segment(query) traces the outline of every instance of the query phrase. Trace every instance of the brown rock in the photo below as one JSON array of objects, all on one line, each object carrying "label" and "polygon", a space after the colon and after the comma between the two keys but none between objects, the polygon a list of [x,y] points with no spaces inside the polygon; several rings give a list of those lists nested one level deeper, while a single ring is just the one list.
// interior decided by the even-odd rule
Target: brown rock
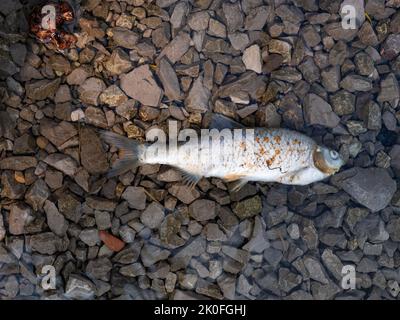
[{"label": "brown rock", "polygon": [[164,56],[166,56],[172,64],[174,64],[186,53],[190,46],[191,39],[188,33],[184,32],[180,32],[161,52],[158,57],[158,59],[160,59]]},{"label": "brown rock", "polygon": [[109,167],[107,159],[106,154],[103,149],[101,142],[94,130],[87,128],[83,128],[81,132],[80,139],[80,146],[81,154],[80,152],[81,162],[83,166],[89,173],[94,174],[98,174],[105,173]]},{"label": "brown rock", "polygon": [[80,67],[76,69],[75,69],[68,75],[66,79],[68,84],[71,85],[81,85],[90,75],[90,74],[87,69],[88,68]]},{"label": "brown rock", "polygon": [[104,63],[104,65],[107,71],[112,75],[119,75],[123,73],[125,73],[132,69],[132,63],[129,58],[129,57],[122,49],[118,48],[112,52],[112,53],[108,60]]},{"label": "brown rock", "polygon": [[107,120],[104,113],[101,109],[95,107],[89,106],[91,107],[86,108],[85,113],[86,122],[97,127],[103,128],[103,129],[107,128],[108,124],[107,125]]},{"label": "brown rock", "polygon": [[44,100],[47,98],[52,98],[57,90],[61,82],[61,78],[57,78],[53,80],[41,80],[33,82],[30,83],[25,85],[26,95],[29,98],[33,100]]},{"label": "brown rock", "polygon": [[162,94],[162,90],[158,86],[153,77],[148,65],[142,65],[129,73],[121,76],[121,87],[124,92],[129,96],[137,100],[141,103],[145,105],[152,106],[158,106],[161,99]]},{"label": "brown rock", "polygon": [[158,70],[157,74],[161,81],[166,95],[170,100],[181,100],[181,92],[179,82],[174,69],[166,59],[162,58],[159,63]]},{"label": "brown rock", "polygon": [[1,184],[2,186],[0,196],[1,198],[16,199],[21,199],[23,196],[25,192],[25,185],[17,182],[15,178],[12,172],[13,171],[11,171],[6,170],[2,172],[1,179]]},{"label": "brown rock", "polygon": [[36,167],[37,163],[37,161],[35,157],[25,156],[17,156],[13,157],[10,157],[0,160],[0,169],[3,170],[14,170],[21,171],[25,170],[29,168]]},{"label": "brown rock", "polygon": [[49,196],[50,192],[45,182],[41,179],[37,179],[33,185],[32,185],[28,191],[25,196],[26,203],[27,203],[36,211],[37,211],[41,210],[45,201]]},{"label": "brown rock", "polygon": [[58,147],[60,146],[78,133],[73,124],[65,121],[58,123],[47,118],[43,118],[40,123],[40,133],[56,146]]},{"label": "brown rock", "polygon": [[114,236],[103,230],[99,231],[99,237],[109,249],[115,252],[119,252],[120,251],[124,248],[125,244],[123,241]]},{"label": "brown rock", "polygon": [[78,169],[78,165],[76,161],[71,157],[67,155],[59,153],[55,153],[48,155],[44,160],[44,162],[67,175],[72,176],[74,176]]},{"label": "brown rock", "polygon": [[57,73],[63,74],[67,74],[70,73],[71,69],[71,67],[70,63],[66,58],[61,55],[57,54],[55,54],[51,56],[49,60],[49,63],[53,70]]},{"label": "brown rock", "polygon": [[210,200],[202,199],[193,202],[189,207],[189,215],[198,221],[204,221],[212,219],[216,217],[217,213],[217,207],[215,202]]},{"label": "brown rock", "polygon": [[106,85],[104,84],[103,80],[93,77],[88,79],[82,84],[81,84],[78,90],[79,94],[80,94],[80,98],[84,103],[93,105],[97,106],[98,104],[98,98],[101,93],[106,89]]},{"label": "brown rock", "polygon": [[196,199],[200,197],[200,193],[194,188],[193,189],[185,185],[175,184],[168,189],[169,193],[180,200],[182,202],[186,204],[190,204],[191,203]]},{"label": "brown rock", "polygon": [[14,235],[19,235],[24,234],[26,225],[33,221],[33,218],[31,209],[23,204],[19,203],[20,204],[14,204],[11,206],[9,220],[9,232]]},{"label": "brown rock", "polygon": [[118,46],[120,46],[129,49],[134,49],[139,39],[139,38],[138,34],[132,31],[122,27],[117,27],[107,30],[107,35],[111,37],[114,43]]},{"label": "brown rock", "polygon": [[100,103],[105,104],[107,104],[111,107],[115,107],[120,105],[128,100],[127,96],[124,93],[117,85],[112,85],[109,87],[101,93],[99,99],[100,99]]}]

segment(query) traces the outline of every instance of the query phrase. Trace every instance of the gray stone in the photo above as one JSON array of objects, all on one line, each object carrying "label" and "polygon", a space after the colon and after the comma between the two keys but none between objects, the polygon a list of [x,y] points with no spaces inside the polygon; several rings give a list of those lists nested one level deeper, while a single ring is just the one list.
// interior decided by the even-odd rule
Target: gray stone
[{"label": "gray stone", "polygon": [[0,241],[1,241],[5,238],[6,232],[6,230],[4,224],[3,217],[4,216],[0,215]]},{"label": "gray stone", "polygon": [[276,39],[271,39],[271,40],[268,44],[268,49],[270,53],[275,53],[280,55],[284,58],[283,59],[282,63],[290,63],[291,59],[291,55],[292,45],[285,41]]},{"label": "gray stone", "polygon": [[105,173],[109,167],[106,154],[103,149],[100,139],[93,129],[89,128],[82,128],[80,135],[80,157],[83,167],[87,170],[89,174],[98,174]]},{"label": "gray stone", "polygon": [[370,209],[373,212],[384,209],[390,202],[396,190],[396,183],[389,175],[386,170],[379,168],[370,168],[366,169],[358,168],[350,173],[354,174],[341,183],[343,189],[359,203]]},{"label": "gray stone", "polygon": [[279,287],[285,292],[289,292],[294,288],[298,286],[302,281],[302,277],[301,276],[290,271],[289,269],[285,268],[280,268],[279,271]]},{"label": "gray stone", "polygon": [[61,78],[56,78],[58,79],[50,80],[41,80],[29,83],[25,85],[26,95],[26,96],[32,100],[44,100],[47,98],[53,98],[61,82]]},{"label": "gray stone", "polygon": [[41,179],[37,179],[34,184],[30,187],[25,196],[26,202],[36,211],[37,211],[41,210],[45,201],[50,195],[50,191],[47,186],[45,182]]},{"label": "gray stone", "polygon": [[232,33],[236,31],[242,27],[243,25],[244,20],[241,8],[239,2],[234,3],[224,2],[222,5],[222,9],[226,23],[227,27],[229,33]]},{"label": "gray stone", "polygon": [[123,275],[127,277],[135,277],[142,276],[146,275],[146,271],[142,264],[138,263],[132,263],[134,264],[127,265],[120,268],[119,272]]},{"label": "gray stone", "polygon": [[188,5],[186,2],[180,2],[175,5],[174,9],[170,18],[170,22],[173,28],[178,29],[182,24],[189,10]]},{"label": "gray stone", "polygon": [[40,122],[40,134],[47,138],[47,139],[57,147],[61,146],[71,138],[78,134],[78,132],[75,128],[73,124],[65,121],[58,123],[47,118],[43,118]]},{"label": "gray stone", "polygon": [[202,31],[207,29],[210,18],[209,12],[205,11],[199,11],[190,15],[187,21],[188,24],[191,29],[197,31]]},{"label": "gray stone", "polygon": [[59,153],[54,153],[49,155],[43,160],[45,163],[69,176],[74,176],[76,173],[78,169],[78,165],[76,161],[71,157],[67,155]]},{"label": "gray stone", "polygon": [[228,39],[229,39],[232,46],[235,50],[243,51],[248,45],[250,41],[248,35],[245,33],[236,32],[228,35]]},{"label": "gray stone", "polygon": [[320,73],[318,68],[311,57],[306,57],[302,63],[298,66],[299,69],[303,75],[304,79],[310,84],[316,82],[320,77]]},{"label": "gray stone", "polygon": [[53,202],[46,200],[44,206],[44,210],[46,214],[47,223],[51,231],[55,233],[57,235],[61,237],[65,235],[68,228],[68,223],[64,217],[58,210],[58,209]]},{"label": "gray stone", "polygon": [[164,210],[162,206],[156,202],[151,202],[146,209],[142,214],[140,218],[141,222],[146,226],[152,229],[156,229],[160,227],[162,222],[163,221],[165,216],[164,214]]},{"label": "gray stone", "polygon": [[259,7],[253,8],[247,15],[245,20],[245,24],[244,28],[247,30],[251,31],[258,30],[262,30],[268,19],[269,18],[273,17],[273,10],[271,6],[261,6]]},{"label": "gray stone", "polygon": [[109,105],[111,107],[116,107],[128,101],[128,99],[124,92],[117,86],[115,85],[111,85],[105,90],[101,93],[99,97],[100,103]]},{"label": "gray stone", "polygon": [[105,230],[111,228],[112,224],[111,223],[111,216],[109,212],[104,211],[100,211],[96,210],[95,212],[95,216],[96,224],[99,230]]},{"label": "gray stone", "polygon": [[218,21],[218,20],[211,18],[209,21],[208,29],[207,33],[212,36],[223,38],[227,37],[226,36],[226,29],[225,25]]},{"label": "gray stone", "polygon": [[37,163],[37,161],[35,157],[25,156],[16,156],[14,157],[8,157],[1,160],[0,161],[0,169],[3,170],[16,170],[21,171],[25,170],[29,168],[36,167]]},{"label": "gray stone", "polygon": [[256,216],[254,221],[254,225],[251,239],[250,240],[247,244],[243,246],[243,249],[248,251],[251,252],[257,253],[261,253],[267,248],[270,246],[266,236],[266,226],[264,221],[258,216]]},{"label": "gray stone", "polygon": [[310,278],[315,280],[323,284],[329,284],[329,280],[326,275],[326,273],[319,261],[314,258],[310,257],[308,257],[304,259],[304,264],[309,274]]},{"label": "gray stone", "polygon": [[327,284],[322,284],[318,282],[312,282],[311,285],[311,291],[314,299],[319,300],[330,300],[334,298],[336,294],[340,292],[341,290],[335,283],[331,282]]},{"label": "gray stone", "polygon": [[324,126],[329,128],[333,128],[338,125],[340,120],[338,116],[333,112],[331,106],[323,99],[315,94],[311,93],[306,96],[304,105],[305,109],[305,119],[309,124],[314,125],[319,125]]},{"label": "gray stone", "polygon": [[329,249],[325,249],[322,254],[321,257],[322,261],[325,266],[329,271],[336,279],[337,280],[342,280],[343,277],[342,272],[343,265],[339,258]]},{"label": "gray stone", "polygon": [[361,42],[366,45],[369,46],[376,46],[378,43],[379,42],[376,34],[370,23],[366,21],[361,27],[358,33],[358,37],[359,37]]},{"label": "gray stone", "polygon": [[79,275],[71,274],[68,279],[65,289],[65,296],[70,299],[77,300],[87,300],[93,298],[95,293],[95,287],[93,283],[87,279]]},{"label": "gray stone", "polygon": [[400,98],[400,96],[399,85],[395,75],[392,73],[385,77],[387,78],[382,80],[380,85],[381,89],[377,98],[378,101],[381,102],[387,101],[392,103],[393,106],[396,106]]},{"label": "gray stone", "polygon": [[112,264],[110,260],[106,257],[102,257],[94,260],[89,261],[86,267],[86,273],[90,276],[95,278],[96,279],[107,281],[109,280],[109,272],[110,272],[112,268]]},{"label": "gray stone", "polygon": [[17,203],[12,205],[10,209],[9,222],[9,232],[14,235],[20,235],[25,233],[25,227],[29,224],[34,220],[31,209],[23,204],[19,204]]},{"label": "gray stone", "polygon": [[212,219],[216,217],[217,213],[217,206],[215,202],[210,200],[200,199],[202,200],[197,200],[190,204],[189,209],[189,215],[198,221],[204,221]]},{"label": "gray stone", "polygon": [[400,52],[400,34],[390,34],[385,40],[383,44],[381,52],[383,58],[386,59],[390,60],[396,57]]},{"label": "gray stone", "polygon": [[171,100],[181,100],[182,96],[180,87],[179,82],[174,69],[166,59],[162,58],[159,63],[158,69],[157,73],[163,86],[166,96]]},{"label": "gray stone", "polygon": [[339,116],[351,114],[355,111],[355,103],[356,99],[354,95],[344,90],[341,90],[330,97],[331,104],[334,111]]},{"label": "gray stone", "polygon": [[166,250],[156,246],[149,244],[145,243],[143,247],[140,255],[142,262],[145,267],[149,267],[162,260],[163,260],[167,259],[170,255],[171,254],[169,250]]},{"label": "gray stone", "polygon": [[90,247],[94,246],[100,243],[99,233],[97,229],[85,229],[80,232],[79,237],[80,240]]},{"label": "gray stone", "polygon": [[85,103],[91,105],[97,106],[99,102],[99,96],[106,88],[106,86],[102,80],[98,78],[93,77],[87,79],[80,85],[78,90],[80,97],[81,101]]},{"label": "gray stone", "polygon": [[108,60],[104,63],[104,65],[106,69],[110,74],[111,75],[119,75],[127,72],[131,70],[132,68],[132,63],[129,59],[129,56],[122,49],[118,48],[112,52],[112,53]]},{"label": "gray stone", "polygon": [[256,72],[257,73],[261,73],[262,69],[261,54],[259,46],[256,44],[245,49],[242,58],[242,60],[247,70],[251,70]]},{"label": "gray stone", "polygon": [[370,91],[372,88],[372,83],[370,79],[357,75],[348,75],[340,82],[340,86],[344,89],[350,92],[363,91]]},{"label": "gray stone", "polygon": [[118,46],[129,49],[135,49],[137,43],[139,39],[139,35],[136,33],[126,28],[120,27],[117,27],[110,29],[106,32],[112,39],[115,45]]},{"label": "gray stone", "polygon": [[211,96],[211,92],[204,84],[203,75],[200,75],[194,82],[185,100],[185,105],[189,112],[190,111],[206,112],[209,108],[209,100]]},{"label": "gray stone", "polygon": [[143,65],[136,68],[129,73],[121,76],[121,87],[124,92],[130,97],[137,100],[141,103],[148,106],[152,106],[157,107],[161,99],[162,92],[153,78],[153,76],[149,68],[149,65]]},{"label": "gray stone", "polygon": [[321,80],[322,84],[327,91],[330,92],[335,92],[340,89],[339,88],[340,76],[340,70],[339,66],[333,66],[326,69],[321,72]]},{"label": "gray stone", "polygon": [[158,57],[158,59],[160,59],[165,56],[166,56],[171,63],[172,64],[174,64],[181,59],[181,58],[188,50],[190,46],[190,43],[191,39],[188,33],[184,32],[179,32],[175,37],[161,52]]},{"label": "gray stone", "polygon": [[392,240],[397,242],[400,241],[400,218],[394,218],[390,220],[387,226],[387,230]]},{"label": "gray stone", "polygon": [[[230,300],[234,300],[236,296],[235,293],[236,281],[235,277],[225,274],[220,277],[217,280],[218,285],[222,292],[225,298]],[[218,294],[216,298],[221,298]]]},{"label": "gray stone", "polygon": [[57,252],[61,252],[66,250],[68,246],[69,242],[67,238],[61,238],[57,236],[51,232],[44,232],[46,233],[35,234],[30,237],[30,245],[33,251],[39,252],[41,254],[51,255]]},{"label": "gray stone", "polygon": [[360,53],[359,53],[355,56],[354,61],[355,63],[359,74],[365,76],[372,76],[375,70],[374,62],[372,58],[367,54],[363,52],[362,52]]},{"label": "gray stone", "polygon": [[141,210],[145,209],[146,203],[146,196],[144,188],[140,187],[136,187],[128,186],[123,193],[121,197],[125,200],[128,201],[130,207],[134,209],[138,209]]},{"label": "gray stone", "polygon": [[198,256],[205,252],[206,246],[206,241],[203,237],[199,236],[194,238],[194,240],[174,254],[169,260],[171,265],[171,271],[175,271],[181,269],[183,269],[187,267],[190,261],[194,256]]}]

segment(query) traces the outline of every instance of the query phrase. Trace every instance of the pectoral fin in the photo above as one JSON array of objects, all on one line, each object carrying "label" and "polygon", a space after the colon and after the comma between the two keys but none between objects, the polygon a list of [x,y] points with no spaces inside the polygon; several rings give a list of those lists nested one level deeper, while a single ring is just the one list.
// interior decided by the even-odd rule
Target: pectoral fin
[{"label": "pectoral fin", "polygon": [[187,172],[181,169],[178,170],[181,172],[183,178],[183,182],[192,189],[196,186],[199,181],[201,180],[202,176]]}]

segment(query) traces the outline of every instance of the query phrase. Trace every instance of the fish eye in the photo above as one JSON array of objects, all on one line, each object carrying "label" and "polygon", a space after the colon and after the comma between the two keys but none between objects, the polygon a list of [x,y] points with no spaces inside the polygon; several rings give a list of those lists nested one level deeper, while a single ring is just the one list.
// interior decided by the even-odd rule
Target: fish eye
[{"label": "fish eye", "polygon": [[339,155],[337,151],[331,150],[330,149],[330,153],[329,153],[331,158],[334,160],[338,159],[339,157]]}]

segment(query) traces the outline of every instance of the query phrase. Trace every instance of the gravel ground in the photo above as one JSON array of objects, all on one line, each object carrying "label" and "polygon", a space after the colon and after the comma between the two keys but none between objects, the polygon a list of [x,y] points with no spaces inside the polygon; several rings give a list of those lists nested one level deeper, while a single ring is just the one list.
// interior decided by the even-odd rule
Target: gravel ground
[{"label": "gravel ground", "polygon": [[[399,83],[400,71],[400,0],[367,0],[365,7],[368,16],[359,13],[357,30],[343,30],[340,23],[340,0],[155,0],[89,0],[81,4],[81,14],[76,27],[77,46],[62,53],[52,50],[28,36],[25,15],[32,1],[0,0],[0,299],[142,299],[146,298],[277,299],[399,299],[400,267],[400,139]],[[202,179],[194,191],[185,186],[178,171],[166,166],[146,165],[115,178],[107,179],[105,174],[119,153],[98,139],[98,129],[109,130],[141,140],[150,127],[166,128],[168,119],[178,120],[181,128],[203,128],[216,114],[222,114],[247,126],[284,127],[298,130],[339,151],[346,160],[345,168],[330,179],[302,187],[263,183],[249,183],[237,193],[219,179]],[[355,289],[342,289],[342,266],[354,265],[357,279]],[[46,291],[42,284],[42,267],[53,265],[56,272],[56,289]],[[364,5],[362,0],[345,0],[345,4]]]}]

